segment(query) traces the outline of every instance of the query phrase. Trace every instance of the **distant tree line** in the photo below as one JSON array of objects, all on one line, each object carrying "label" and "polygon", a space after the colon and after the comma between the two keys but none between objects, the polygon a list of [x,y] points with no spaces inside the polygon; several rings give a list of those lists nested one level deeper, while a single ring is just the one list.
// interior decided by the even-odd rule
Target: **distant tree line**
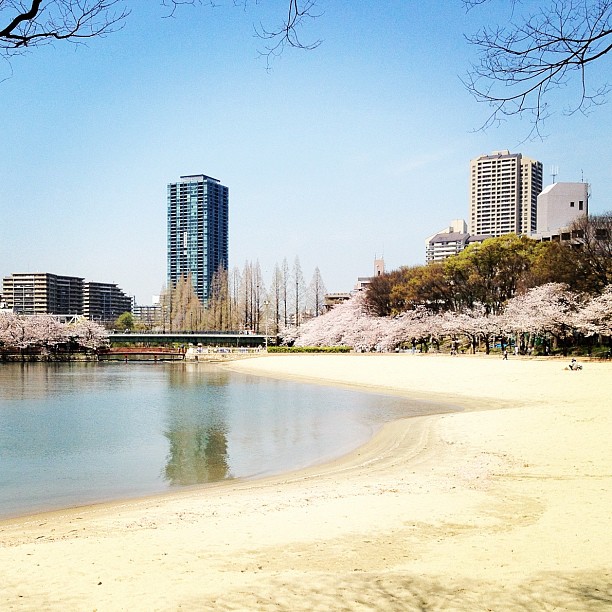
[{"label": "distant tree line", "polygon": [[579,218],[569,229],[566,241],[537,242],[529,238],[510,234],[472,245],[458,254],[440,262],[402,268],[373,278],[367,292],[366,305],[371,313],[378,316],[395,315],[422,306],[434,312],[459,311],[479,305],[488,314],[498,314],[509,299],[532,288],[548,283],[564,283],[573,290],[593,295],[601,293],[606,286],[612,283],[612,212],[603,215]]},{"label": "distant tree line", "polygon": [[206,304],[202,303],[196,293],[190,276],[181,277],[177,283],[163,289],[160,299],[162,314],[161,328],[165,331],[244,331],[277,335],[281,329],[290,325],[300,326],[307,319],[318,316],[324,312],[325,285],[318,266],[313,272],[308,285],[305,280],[299,258],[295,257],[291,268],[286,258],[279,264],[275,265],[269,285],[265,282],[259,262],[246,261],[241,271],[237,266],[230,271],[220,268],[212,279],[210,296]]},{"label": "distant tree line", "polygon": [[359,352],[385,352],[403,350],[426,352],[432,349],[439,351],[443,346],[452,353],[469,351],[475,353],[480,346],[488,354],[495,344],[501,349],[512,346],[518,353],[547,355],[556,351],[565,354],[571,349],[576,352],[609,357],[612,350],[612,285],[607,286],[601,294],[591,296],[572,291],[563,283],[549,283],[530,289],[508,300],[498,314],[487,313],[482,304],[456,311],[438,311],[419,306],[395,316],[383,317],[375,316],[368,310],[365,292],[360,292],[328,313],[297,328],[284,330],[283,343],[300,347],[323,346],[347,346]]},{"label": "distant tree line", "polygon": [[300,346],[350,346],[358,351],[427,350],[432,346],[438,351],[443,343],[454,353],[461,347],[475,352],[482,343],[487,354],[496,343],[503,348],[511,343],[521,353],[561,351],[565,354],[571,346],[592,353],[595,348],[609,356],[612,346],[612,213],[577,220],[568,231],[571,240],[566,242],[537,242],[529,238],[510,235],[489,239],[439,263],[402,268],[373,278],[369,288],[327,314],[298,328],[283,331],[283,342]]}]

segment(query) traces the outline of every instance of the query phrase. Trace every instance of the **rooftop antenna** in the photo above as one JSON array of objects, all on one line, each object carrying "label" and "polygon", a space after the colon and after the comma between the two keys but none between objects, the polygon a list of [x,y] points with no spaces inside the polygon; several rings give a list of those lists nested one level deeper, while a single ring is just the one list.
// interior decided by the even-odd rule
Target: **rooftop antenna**
[{"label": "rooftop antenna", "polygon": [[556,181],[556,178],[558,174],[558,166],[554,165],[553,164],[550,168],[552,179],[553,185]]},{"label": "rooftop antenna", "polygon": [[581,182],[585,183],[584,182],[584,173],[582,168],[581,170]]}]

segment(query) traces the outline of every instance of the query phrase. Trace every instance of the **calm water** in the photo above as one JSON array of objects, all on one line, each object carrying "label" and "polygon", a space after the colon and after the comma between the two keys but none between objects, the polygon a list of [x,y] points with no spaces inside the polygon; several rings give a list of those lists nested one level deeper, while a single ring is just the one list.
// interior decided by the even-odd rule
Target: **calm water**
[{"label": "calm water", "polygon": [[249,478],[295,469],[346,453],[366,441],[383,422],[403,416],[433,412],[435,407],[416,404],[404,399],[243,375],[202,364],[0,364],[0,517],[168,491],[172,487],[207,483],[236,477]]}]

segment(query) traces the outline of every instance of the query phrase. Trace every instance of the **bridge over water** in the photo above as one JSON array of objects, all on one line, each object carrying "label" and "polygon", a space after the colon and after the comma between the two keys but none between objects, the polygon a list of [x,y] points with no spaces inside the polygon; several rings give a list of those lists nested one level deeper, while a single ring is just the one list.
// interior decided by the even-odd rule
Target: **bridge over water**
[{"label": "bridge over water", "polygon": [[266,343],[266,336],[261,334],[248,334],[213,332],[198,332],[174,333],[116,333],[110,334],[109,339],[111,346],[129,344],[147,346],[182,345],[186,347],[190,344],[197,345],[221,347],[263,347],[267,345],[275,344],[276,338],[268,335]]}]

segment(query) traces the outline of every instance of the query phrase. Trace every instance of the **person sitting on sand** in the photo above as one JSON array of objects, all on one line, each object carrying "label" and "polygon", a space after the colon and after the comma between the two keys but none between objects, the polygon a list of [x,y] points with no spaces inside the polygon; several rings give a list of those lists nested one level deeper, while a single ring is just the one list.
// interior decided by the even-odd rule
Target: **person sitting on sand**
[{"label": "person sitting on sand", "polygon": [[583,369],[582,368],[582,365],[578,364],[575,358],[572,358],[572,359],[569,365],[569,369],[574,371]]}]

